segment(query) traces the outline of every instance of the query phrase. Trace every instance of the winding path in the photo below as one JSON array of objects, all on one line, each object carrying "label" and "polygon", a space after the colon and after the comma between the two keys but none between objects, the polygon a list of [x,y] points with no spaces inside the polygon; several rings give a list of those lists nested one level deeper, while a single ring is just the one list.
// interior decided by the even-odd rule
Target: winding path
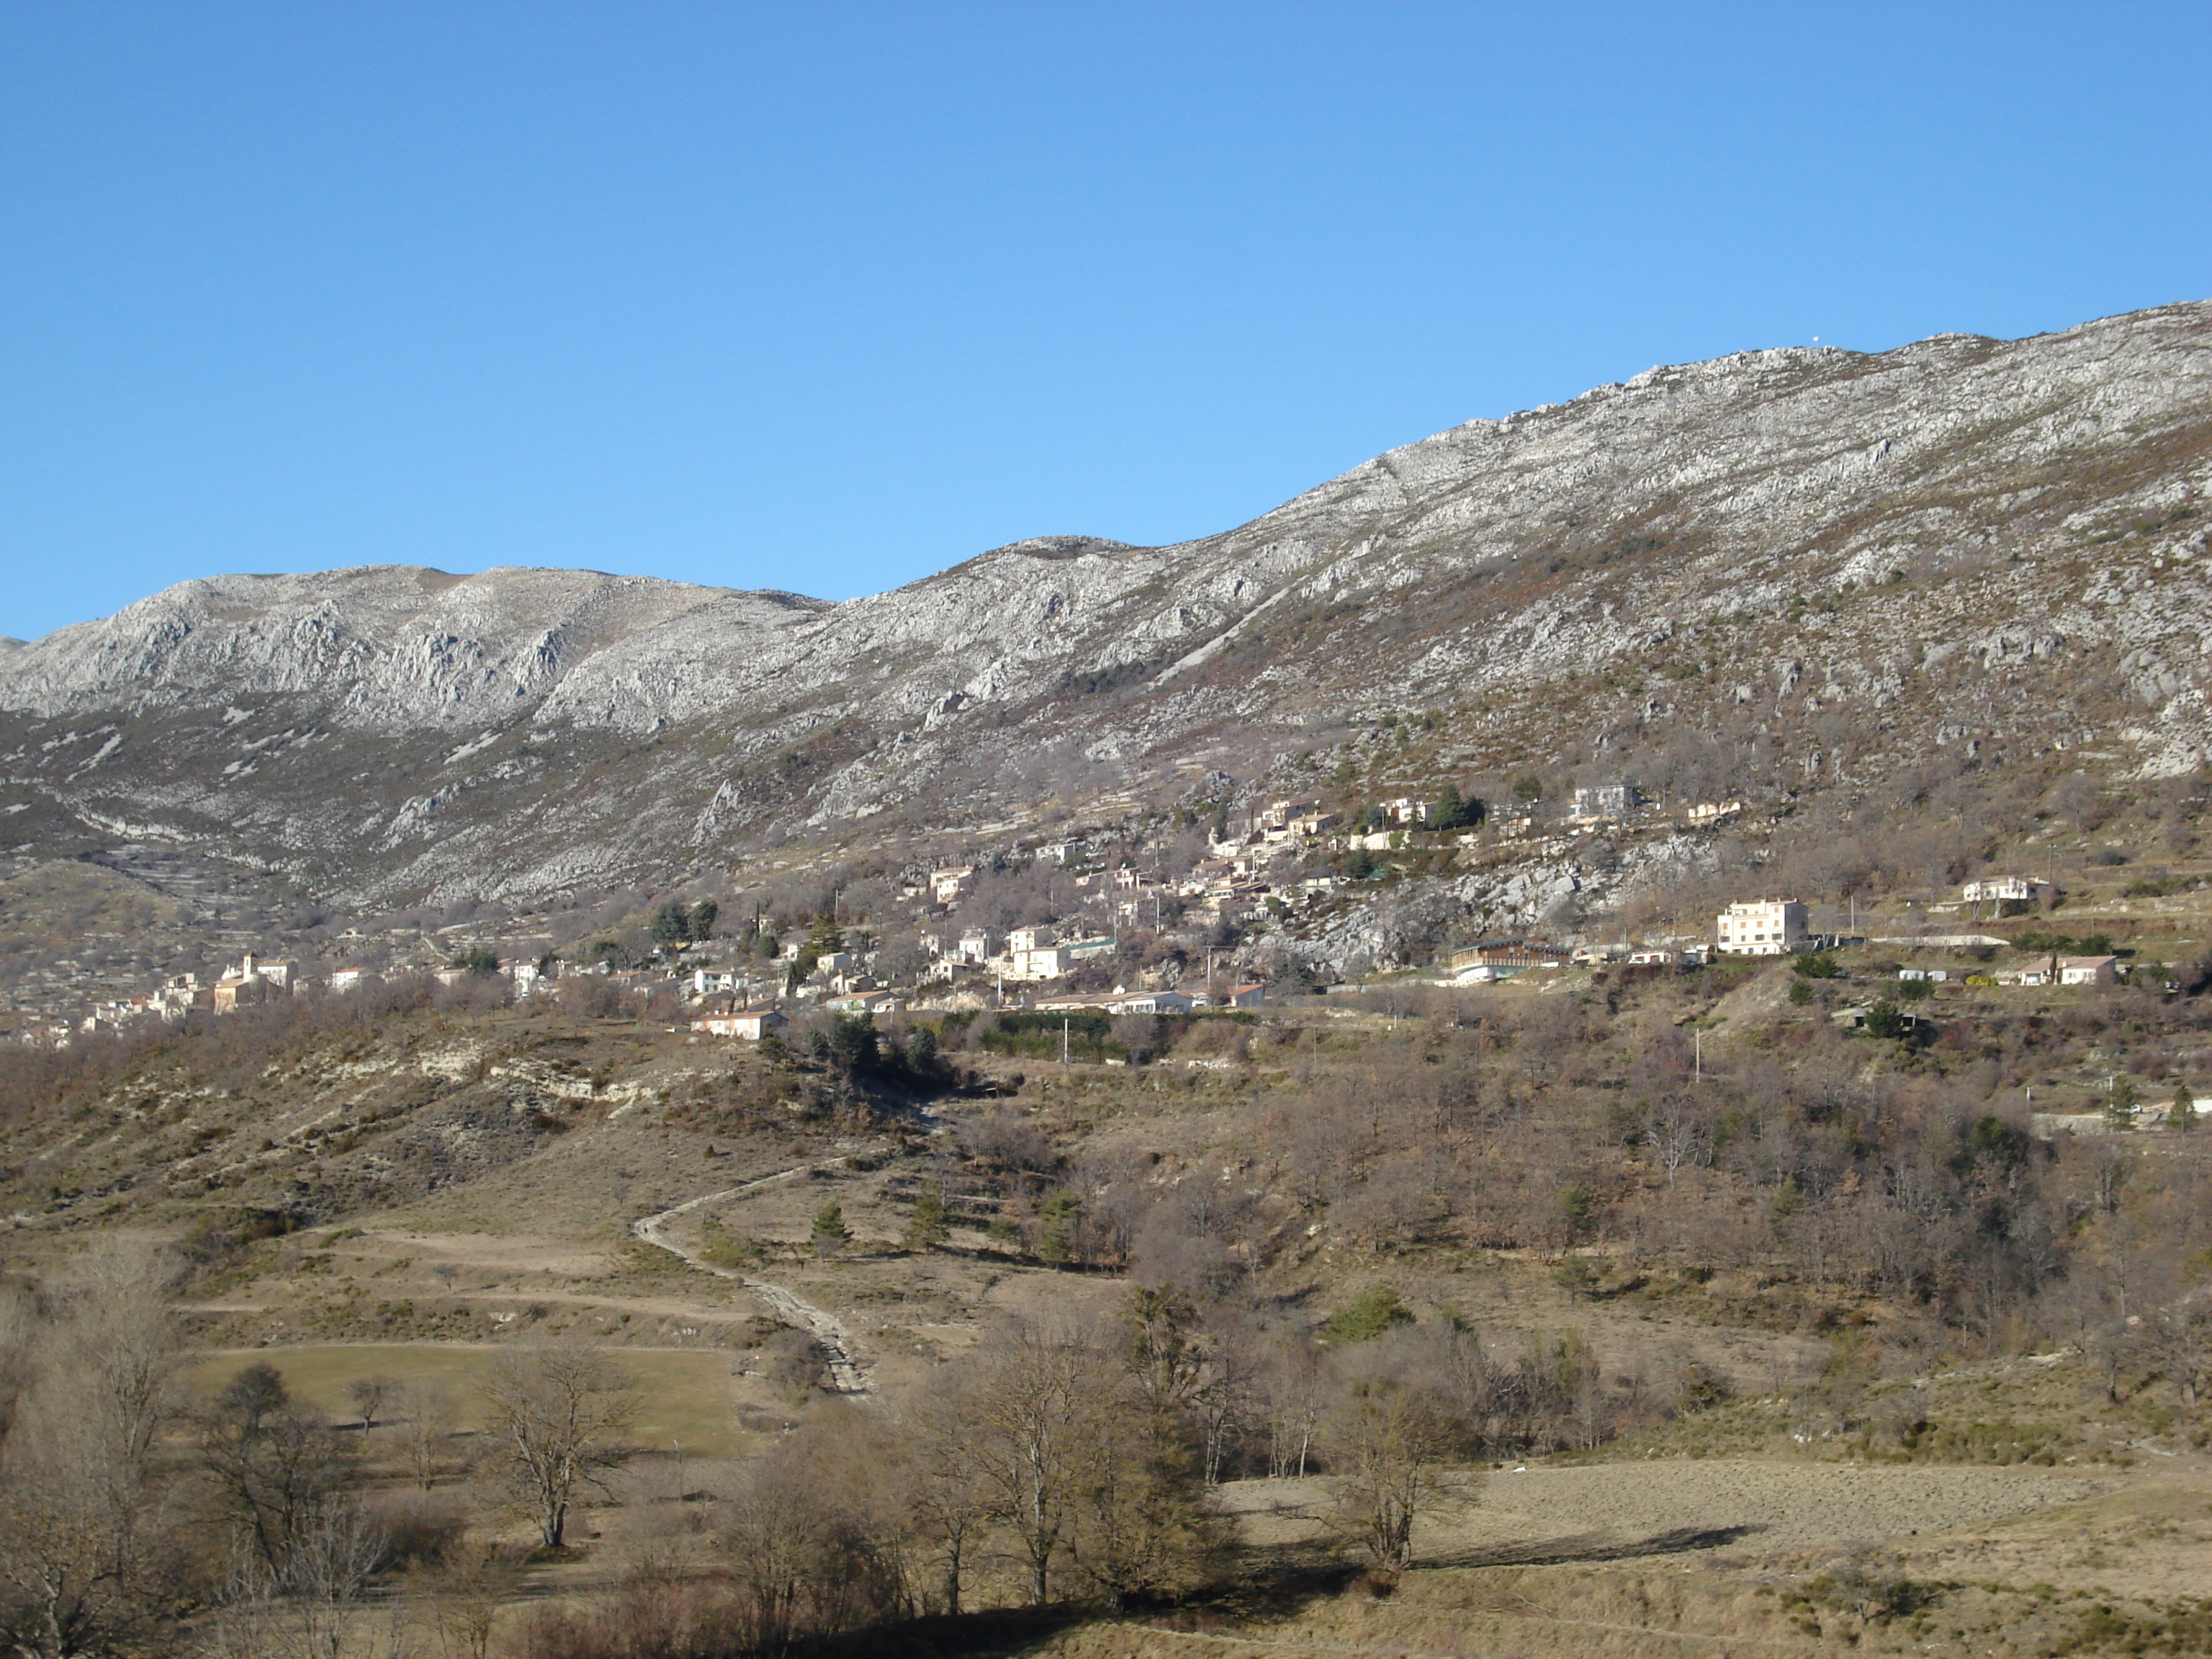
[{"label": "winding path", "polygon": [[864,1396],[872,1391],[872,1370],[855,1360],[851,1335],[836,1316],[804,1301],[787,1287],[748,1278],[738,1271],[713,1265],[665,1236],[667,1224],[690,1209],[741,1196],[844,1160],[848,1154],[836,1156],[700,1196],[632,1223],[631,1231],[639,1240],[670,1253],[697,1270],[737,1282],[758,1297],[786,1321],[810,1330],[823,1349],[830,1375],[838,1393]]}]

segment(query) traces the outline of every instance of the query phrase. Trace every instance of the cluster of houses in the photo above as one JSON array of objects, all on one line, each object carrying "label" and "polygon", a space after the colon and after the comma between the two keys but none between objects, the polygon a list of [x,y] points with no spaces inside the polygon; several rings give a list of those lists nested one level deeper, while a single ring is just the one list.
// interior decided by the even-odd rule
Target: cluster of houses
[{"label": "cluster of houses", "polygon": [[[43,1026],[21,1033],[23,1041],[61,1046],[77,1035],[116,1034],[148,1022],[180,1025],[198,1017],[222,1017],[315,988],[343,995],[381,977],[376,969],[342,967],[319,979],[302,975],[299,963],[248,953],[210,981],[191,971],[168,976],[152,990],[126,998],[100,1001],[72,1024]],[[516,996],[527,996],[554,975],[532,962],[504,964],[496,971],[508,981]],[[448,968],[434,970],[434,978],[449,986],[463,982],[477,974],[472,969]]]},{"label": "cluster of houses", "polygon": [[[143,1022],[184,1024],[195,1014],[226,1015],[289,994],[301,981],[297,963],[289,960],[270,960],[248,952],[239,963],[208,983],[191,971],[168,977],[151,991],[125,999],[101,1001],[76,1023],[74,1031],[80,1034],[113,1033]],[[33,1040],[57,1041],[72,1034],[70,1027],[29,1035]]]},{"label": "cluster of houses", "polygon": [[[684,1007],[696,1032],[757,1040],[779,1028],[793,1002],[874,1016],[908,1009],[1023,1006],[1042,1011],[1164,1013],[1255,1004],[1265,994],[1256,983],[1219,989],[1209,969],[1203,987],[1185,989],[1169,975],[1142,973],[1138,985],[1079,994],[1061,985],[1089,965],[1114,957],[1121,927],[1158,927],[1168,902],[1186,924],[1219,923],[1262,902],[1285,915],[1345,884],[1338,875],[1285,877],[1272,867],[1310,852],[1394,844],[1431,824],[1433,803],[1409,796],[1382,801],[1365,823],[1389,825],[1379,831],[1340,823],[1314,799],[1269,800],[1241,821],[1215,826],[1203,859],[1175,880],[1131,866],[1087,867],[1082,841],[1048,842],[1034,849],[1038,861],[1067,871],[1059,893],[1073,902],[1060,919],[1004,931],[980,926],[919,932],[925,965],[900,987],[878,980],[875,954],[787,942],[779,959],[731,968],[655,969],[630,972],[544,960],[501,963],[496,969],[518,999],[534,995],[560,979],[584,974],[641,1001],[665,995]],[[1767,898],[1731,903],[1716,917],[1712,937],[1598,944],[1515,937],[1481,940],[1450,952],[1450,983],[1478,984],[1576,965],[1697,966],[1716,957],[1777,957],[1856,940],[1812,933],[1807,904],[1791,899]],[[137,1022],[222,1016],[310,988],[343,995],[378,977],[377,969],[343,967],[318,980],[303,979],[298,963],[248,954],[210,982],[185,973],[129,1000],[100,1002],[79,1020],[21,1033],[26,1040],[65,1042],[76,1034],[119,1030]],[[2060,956],[1976,977],[1976,982],[2024,987],[2111,985],[2126,970],[2110,956]],[[1568,822],[1583,829],[1643,814],[1650,805],[1632,784],[1589,784],[1574,789]],[[938,867],[905,890],[907,898],[955,911],[978,887],[975,865]],[[1996,907],[2034,904],[2052,890],[2042,878],[2004,875],[1965,884],[1963,902]],[[1686,823],[1711,826],[1738,815],[1744,803],[1730,799],[1687,807]],[[1923,935],[1874,943],[1982,946],[2006,944],[1992,935]],[[485,974],[489,962],[428,970],[453,985]],[[1907,971],[1941,979],[1943,969]],[[811,971],[794,975],[803,957]]]},{"label": "cluster of houses", "polygon": [[[1716,917],[1713,942],[1669,940],[1661,944],[1550,944],[1517,937],[1486,940],[1453,951],[1450,959],[1453,983],[1469,984],[1501,981],[1533,969],[1624,962],[1632,965],[1695,966],[1715,956],[1774,957],[1861,941],[1812,933],[1808,906],[1792,899],[1764,899],[1731,903]],[[1975,981],[2011,987],[2114,985],[2126,970],[2114,955],[2055,955],[2028,965],[1996,971]],[[2034,902],[2051,890],[2050,882],[2030,877],[2002,877],[1967,884],[1961,895],[1966,903]],[[2005,945],[2002,937],[1978,934],[1905,936],[1874,941],[1940,948]],[[1634,799],[1578,789],[1576,809],[1632,809]],[[1940,981],[1948,978],[1948,969],[1906,969],[1900,978]],[[1721,810],[1739,811],[1741,803],[1725,803]]]}]

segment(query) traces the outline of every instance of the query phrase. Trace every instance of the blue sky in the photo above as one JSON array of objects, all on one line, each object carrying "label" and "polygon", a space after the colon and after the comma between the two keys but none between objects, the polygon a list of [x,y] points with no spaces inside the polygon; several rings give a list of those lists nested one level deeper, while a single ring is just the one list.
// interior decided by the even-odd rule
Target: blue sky
[{"label": "blue sky", "polygon": [[0,3],[0,632],[29,637],[194,575],[388,562],[576,566],[842,597],[901,584],[1008,539],[1062,532],[1158,544],[1224,529],[1390,446],[1674,362],[1810,339],[1875,350],[1943,330],[2014,336],[2212,291],[2212,7],[2183,6],[993,4],[201,4]]}]

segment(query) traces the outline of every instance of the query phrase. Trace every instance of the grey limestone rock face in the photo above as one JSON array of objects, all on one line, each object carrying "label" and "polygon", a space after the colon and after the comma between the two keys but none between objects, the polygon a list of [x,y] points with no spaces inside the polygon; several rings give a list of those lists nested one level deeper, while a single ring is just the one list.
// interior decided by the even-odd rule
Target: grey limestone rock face
[{"label": "grey limestone rock face", "polygon": [[[1651,370],[1560,404],[1456,428],[1378,457],[1227,533],[1164,549],[1062,536],[1012,544],[895,591],[842,603],[581,572],[504,568],[467,577],[404,566],[191,581],[31,643],[0,642],[0,788],[69,834],[154,836],[281,866],[328,893],[364,902],[543,890],[743,857],[771,842],[889,824],[946,830],[1178,793],[1211,767],[1249,781],[1286,751],[1389,709],[1456,708],[1486,762],[1573,758],[1623,725],[1698,726],[1747,709],[1797,735],[1846,723],[1814,760],[1943,743],[2105,743],[2144,771],[2186,769],[2212,749],[2204,688],[2212,611],[2204,572],[2212,465],[2212,306],[2186,303],[2014,343],[1946,335],[1878,356],[1789,348]],[[1601,708],[1587,687],[1607,677],[1638,684]],[[2063,694],[2087,674],[2110,707]]]}]

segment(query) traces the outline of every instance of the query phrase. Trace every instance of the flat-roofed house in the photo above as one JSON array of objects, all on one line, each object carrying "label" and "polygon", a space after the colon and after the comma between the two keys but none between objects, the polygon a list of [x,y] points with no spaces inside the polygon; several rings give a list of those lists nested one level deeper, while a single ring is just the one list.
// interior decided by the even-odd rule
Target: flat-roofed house
[{"label": "flat-roofed house", "polygon": [[1759,901],[1733,903],[1717,918],[1717,949],[1723,955],[1782,955],[1804,949],[1808,942],[1808,907],[1795,901]]}]

